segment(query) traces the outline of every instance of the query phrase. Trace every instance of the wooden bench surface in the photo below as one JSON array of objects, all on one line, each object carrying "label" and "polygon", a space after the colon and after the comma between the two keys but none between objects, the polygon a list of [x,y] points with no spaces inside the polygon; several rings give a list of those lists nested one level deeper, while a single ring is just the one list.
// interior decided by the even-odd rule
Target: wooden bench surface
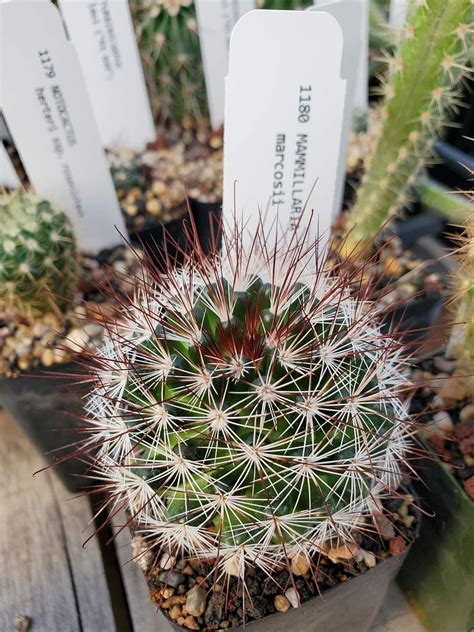
[{"label": "wooden bench surface", "polygon": [[[32,474],[43,466],[42,458],[12,421],[0,410],[0,632],[20,631],[21,617],[28,617],[31,632],[169,632],[173,629],[149,601],[146,584],[140,570],[131,560],[130,535],[125,529],[118,535],[114,546],[104,547],[96,537],[83,544],[94,527],[90,497],[74,497],[66,490],[53,471],[47,470],[32,478]],[[383,608],[372,632],[423,632],[423,628],[414,615],[400,591],[394,585],[387,599],[387,607]]]}]

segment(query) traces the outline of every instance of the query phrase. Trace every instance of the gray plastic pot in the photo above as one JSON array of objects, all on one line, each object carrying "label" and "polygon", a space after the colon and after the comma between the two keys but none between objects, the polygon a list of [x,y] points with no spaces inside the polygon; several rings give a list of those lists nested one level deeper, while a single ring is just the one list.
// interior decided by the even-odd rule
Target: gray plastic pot
[{"label": "gray plastic pot", "polygon": [[[374,568],[344,582],[316,597],[309,600],[296,609],[291,609],[285,613],[279,613],[270,615],[261,620],[252,622],[234,629],[243,632],[248,630],[258,632],[338,632],[367,632],[372,625],[385,598],[389,586],[398,573],[408,552],[410,545],[402,555],[389,558],[381,562]],[[187,630],[166,618],[172,629],[179,630]],[[160,613],[161,618],[166,616]]]},{"label": "gray plastic pot", "polygon": [[[65,364],[50,368],[32,371],[28,376],[6,377],[0,378],[0,403],[50,464],[55,464],[55,468],[70,491],[77,491],[91,483],[88,479],[83,477],[86,467],[85,463],[75,459],[57,463],[58,458],[73,450],[65,447],[82,439],[84,435],[76,431],[83,425],[80,418],[83,414],[82,398],[84,387],[77,384],[79,374],[77,365]],[[68,374],[76,374],[78,377],[63,377]]]},{"label": "gray plastic pot", "polygon": [[[425,515],[422,520],[420,535],[411,549],[398,581],[428,632],[470,632],[474,628],[474,502],[467,495],[459,482],[433,455],[422,460],[418,466],[422,480],[414,484],[427,512],[435,515],[431,517]],[[424,444],[428,454],[431,450],[428,445]]]}]

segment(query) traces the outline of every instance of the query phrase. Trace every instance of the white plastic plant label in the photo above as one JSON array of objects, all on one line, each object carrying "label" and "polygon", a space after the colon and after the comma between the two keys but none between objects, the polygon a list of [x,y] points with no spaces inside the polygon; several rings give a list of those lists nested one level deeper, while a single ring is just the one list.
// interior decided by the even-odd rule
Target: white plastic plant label
[{"label": "white plastic plant label", "polygon": [[152,115],[127,0],[60,0],[59,4],[70,38],[76,49],[104,147],[126,147],[139,151],[145,149],[147,143],[153,141],[156,137]]},{"label": "white plastic plant label", "polygon": [[229,72],[226,82],[226,111],[224,133],[224,220],[232,223],[233,212],[246,223],[246,233],[251,239],[262,215],[267,233],[277,223],[284,228],[302,226],[314,214],[309,228],[311,238],[319,235],[323,243],[329,236],[337,179],[337,170],[344,109],[346,81],[340,77],[343,48],[343,34],[337,20],[327,12],[271,11],[258,10],[248,13],[237,23],[231,38]]},{"label": "white plastic plant label", "polygon": [[[356,73],[354,82],[348,80],[347,96],[355,111],[362,113],[368,112],[368,79],[369,45],[369,6],[370,0],[315,0],[314,6],[308,10],[325,10],[330,12],[340,23],[344,33],[344,59],[343,66],[350,66],[350,77],[347,72],[343,72],[343,76],[349,80],[353,77],[352,73]],[[337,7],[332,9],[329,7]]]},{"label": "white plastic plant label", "polygon": [[213,129],[217,129],[224,123],[225,79],[228,70],[229,43],[232,30],[239,18],[247,12],[255,8],[256,0],[195,0],[198,29],[204,72],[209,112]]},{"label": "white plastic plant label", "polygon": [[390,4],[389,17],[389,25],[394,29],[401,29],[404,25],[406,21],[408,10],[408,4],[407,0],[391,0]]},{"label": "white plastic plant label", "polygon": [[66,37],[60,15],[56,7],[48,2],[29,2],[17,1],[0,4],[0,16],[2,24],[2,50],[4,55],[0,99],[7,124],[31,183],[38,195],[43,196],[69,214],[73,222],[79,246],[83,251],[95,251],[117,245],[122,240],[116,228],[125,235],[124,223],[75,50]]},{"label": "white plastic plant label", "polygon": [[[349,0],[329,0],[325,2],[320,2],[309,10],[327,12],[337,19],[343,33],[344,41],[343,55],[341,69],[341,75],[346,81],[346,90],[338,160],[336,187],[332,210],[333,219],[338,215],[342,207],[346,169],[348,140],[352,127],[354,111],[360,106],[363,100],[362,95],[360,67],[364,65],[362,59],[365,55],[368,61],[368,34],[364,25],[364,21],[369,19],[362,2],[353,2]],[[365,64],[365,100],[367,104],[368,83],[367,69]]]},{"label": "white plastic plant label", "polygon": [[0,187],[4,187],[14,189],[21,187],[21,182],[12,163],[3,143],[0,141]]}]

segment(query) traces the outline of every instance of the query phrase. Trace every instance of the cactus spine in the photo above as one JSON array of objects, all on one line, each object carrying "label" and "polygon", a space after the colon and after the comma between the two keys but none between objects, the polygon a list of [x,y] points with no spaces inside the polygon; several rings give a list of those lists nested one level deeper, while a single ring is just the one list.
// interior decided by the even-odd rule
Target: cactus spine
[{"label": "cactus spine", "polygon": [[97,360],[96,384],[87,406],[96,470],[111,493],[112,502],[129,510],[138,529],[152,544],[162,545],[177,554],[217,559],[218,572],[243,577],[249,562],[268,571],[299,554],[308,560],[328,543],[350,541],[356,528],[371,529],[367,515],[381,510],[380,501],[396,489],[411,427],[405,402],[398,397],[399,388],[405,383],[399,346],[380,331],[374,306],[350,296],[347,278],[328,276],[317,263],[317,244],[310,247],[293,234],[273,245],[259,231],[251,249],[242,248],[239,231],[225,238],[223,255],[212,260],[188,260],[182,270],[144,278],[133,302],[124,309],[123,318],[110,329],[106,343]]},{"label": "cactus spine", "polygon": [[0,195],[0,310],[13,309],[27,316],[32,317],[51,311],[56,312],[62,310],[66,303],[70,299],[76,276],[76,255],[75,244],[70,223],[64,214],[53,209],[48,201],[40,200],[27,192],[17,192],[10,195],[4,193]]},{"label": "cactus spine", "polygon": [[407,188],[414,183],[416,174],[431,155],[434,141],[445,125],[451,112],[459,105],[457,88],[464,75],[468,72],[467,62],[472,39],[472,0],[418,0],[415,4],[395,55],[390,61],[389,78],[384,88],[385,96],[379,115],[377,141],[373,151],[366,164],[367,169],[348,223],[351,243],[368,242],[380,229],[389,217],[399,211],[408,201]]}]

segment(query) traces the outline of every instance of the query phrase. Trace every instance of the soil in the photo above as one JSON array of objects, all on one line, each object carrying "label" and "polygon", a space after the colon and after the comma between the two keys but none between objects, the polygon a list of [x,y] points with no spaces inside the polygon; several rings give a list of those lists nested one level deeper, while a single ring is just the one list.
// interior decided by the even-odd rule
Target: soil
[{"label": "soil", "polygon": [[79,262],[79,276],[77,290],[68,309],[63,313],[52,313],[30,320],[23,314],[13,311],[0,312],[0,376],[11,377],[18,373],[42,367],[47,367],[68,362],[77,354],[85,350],[91,350],[100,345],[104,329],[101,321],[113,316],[116,308],[110,290],[122,295],[132,291],[133,272],[138,268],[138,260],[132,251],[121,246],[111,250],[105,250],[94,256],[81,255]]},{"label": "soil", "polygon": [[124,150],[109,152],[108,156],[115,185],[120,204],[125,217],[128,230],[134,233],[152,228],[158,224],[166,224],[187,214],[187,197],[204,202],[219,202],[222,198],[222,165],[223,157],[221,137],[216,136],[211,139],[212,143],[199,143],[195,140],[162,139],[148,146],[146,151],[139,153]]},{"label": "soil", "polygon": [[171,559],[174,563],[170,565],[170,555],[162,550],[152,551],[146,549],[142,539],[134,538],[134,553],[136,561],[144,570],[150,592],[150,598],[173,623],[184,628],[204,632],[234,628],[277,612],[284,612],[366,571],[389,557],[402,554],[409,543],[415,539],[418,527],[418,514],[412,504],[412,497],[408,495],[384,503],[385,514],[380,514],[376,519],[377,534],[371,536],[356,534],[354,544],[328,548],[327,552],[314,558],[310,567],[304,575],[294,575],[285,568],[278,569],[270,579],[261,569],[249,566],[246,572],[246,590],[238,578],[230,577],[228,583],[212,583],[213,567],[211,563],[189,559]]},{"label": "soil", "polygon": [[474,500],[474,402],[469,391],[469,381],[464,370],[458,367],[456,361],[437,356],[419,363],[413,373],[413,380],[420,385],[415,394],[411,404],[411,413],[418,416],[419,422],[425,427],[419,432],[443,462],[444,466],[452,473],[469,497]]}]

